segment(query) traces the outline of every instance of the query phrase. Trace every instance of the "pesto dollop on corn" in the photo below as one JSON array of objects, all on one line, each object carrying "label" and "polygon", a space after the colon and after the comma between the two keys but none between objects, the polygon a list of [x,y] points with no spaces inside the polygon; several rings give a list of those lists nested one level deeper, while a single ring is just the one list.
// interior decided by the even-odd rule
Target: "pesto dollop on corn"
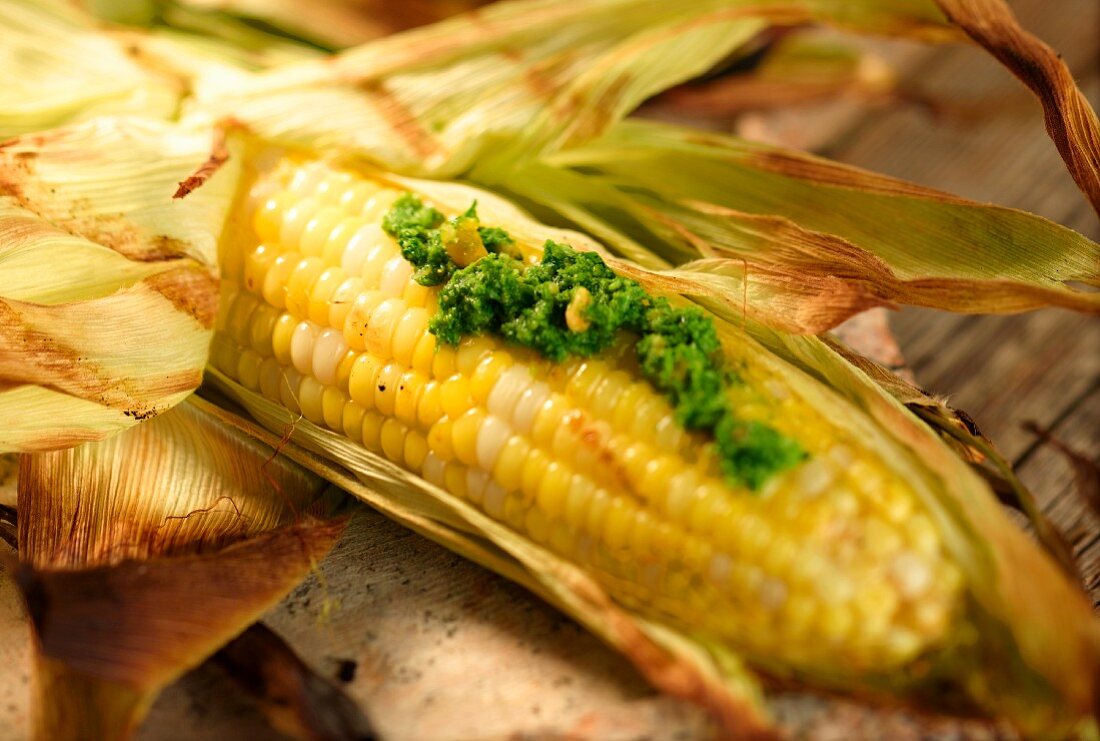
[{"label": "pesto dollop on corn", "polygon": [[[891,670],[951,644],[964,615],[962,574],[949,557],[935,525],[909,486],[863,440],[835,425],[787,383],[776,369],[749,358],[724,358],[703,313],[673,306],[609,270],[599,257],[558,244],[515,244],[505,224],[480,225],[473,210],[447,217],[379,182],[323,165],[286,160],[254,185],[250,233],[224,250],[225,289],[211,362],[238,383],[400,465],[592,574],[619,603],[707,640],[721,642],[775,672],[859,676]],[[782,465],[730,476],[723,436],[745,446],[783,444]],[[738,424],[744,438],[723,430],[723,424]]]},{"label": "pesto dollop on corn", "polygon": [[[714,322],[700,309],[672,306],[667,299],[650,295],[638,282],[615,274],[596,252],[581,252],[548,239],[542,247],[541,262],[528,265],[512,247],[514,241],[503,228],[480,226],[474,203],[465,213],[451,220],[410,193],[400,196],[383,220],[383,229],[398,240],[402,256],[417,268],[414,278],[424,286],[447,282],[439,296],[439,310],[429,323],[429,330],[445,344],[456,345],[465,336],[495,333],[514,344],[533,349],[556,363],[573,356],[590,357],[607,350],[624,330],[637,334],[636,355],[643,376],[672,402],[679,424],[714,433],[721,469],[730,482],[756,490],[775,473],[795,465],[804,455],[798,444],[763,422],[738,420],[725,389],[737,379],[726,369]],[[458,263],[467,256],[475,256],[460,267]]]}]

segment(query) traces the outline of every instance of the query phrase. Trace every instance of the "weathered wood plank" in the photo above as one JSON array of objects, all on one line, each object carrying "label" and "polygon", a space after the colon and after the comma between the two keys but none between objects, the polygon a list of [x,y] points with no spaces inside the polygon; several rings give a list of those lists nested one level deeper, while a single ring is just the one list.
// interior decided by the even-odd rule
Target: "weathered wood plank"
[{"label": "weathered wood plank", "polygon": [[928,310],[908,309],[895,316],[893,326],[911,369],[922,388],[948,397],[951,403],[972,415],[982,429],[1011,460],[1023,452],[1033,439],[1019,427],[1022,422],[1031,420],[1045,426],[1051,424],[1068,404],[1092,385],[1100,370],[1100,324],[1093,318],[1062,311],[1045,311],[1019,316],[995,317],[959,317]]}]

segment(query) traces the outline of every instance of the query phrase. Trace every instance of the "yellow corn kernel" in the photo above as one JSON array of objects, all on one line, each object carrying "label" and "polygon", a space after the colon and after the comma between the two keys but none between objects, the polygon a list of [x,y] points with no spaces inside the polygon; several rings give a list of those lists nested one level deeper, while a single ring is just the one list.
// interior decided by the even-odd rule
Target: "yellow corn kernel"
[{"label": "yellow corn kernel", "polygon": [[257,352],[247,349],[240,354],[236,370],[237,378],[242,385],[251,390],[259,390],[259,386],[261,367],[264,359]]},{"label": "yellow corn kernel", "polygon": [[271,400],[276,401],[280,400],[279,386],[282,376],[282,368],[277,360],[273,358],[266,358],[261,365],[259,382],[262,395]]},{"label": "yellow corn kernel", "polygon": [[512,364],[511,356],[502,351],[497,351],[485,357],[476,367],[472,375],[470,389],[474,402],[482,405],[486,404],[492,389],[503,372],[509,368]]},{"label": "yellow corn kernel", "polygon": [[453,444],[455,457],[466,466],[474,466],[477,462],[477,446],[478,434],[485,418],[485,412],[478,408],[471,408],[454,421],[453,430]]},{"label": "yellow corn kernel", "polygon": [[328,322],[329,326],[340,329],[345,327],[347,317],[354,305],[356,300],[363,289],[362,279],[357,276],[349,276],[343,280],[336,289],[329,300],[328,315]]},{"label": "yellow corn kernel", "polygon": [[305,198],[290,205],[283,214],[282,222],[279,229],[278,242],[285,247],[295,249],[300,243],[302,235],[307,223],[319,209],[321,205],[320,201],[314,198]]},{"label": "yellow corn kernel", "polygon": [[526,500],[535,500],[539,487],[545,475],[546,470],[550,463],[550,457],[544,452],[536,448],[530,448],[529,453],[523,465],[521,488]]},{"label": "yellow corn kernel", "polygon": [[446,487],[451,493],[460,498],[467,499],[467,480],[465,467],[452,461],[446,464],[444,471],[444,478]]},{"label": "yellow corn kernel", "polygon": [[[412,360],[412,367],[419,372],[427,376],[433,375],[433,366],[436,354],[436,337],[426,332],[421,334],[416,344]],[[434,377],[440,378],[439,374]]]},{"label": "yellow corn kernel", "polygon": [[320,257],[324,252],[324,248],[333,230],[344,216],[339,209],[331,207],[323,207],[310,218],[304,228],[301,236],[299,248],[303,255]]},{"label": "yellow corn kernel", "polygon": [[443,415],[440,386],[439,382],[433,379],[425,382],[417,403],[417,422],[422,429],[428,429]]},{"label": "yellow corn kernel", "polygon": [[345,408],[348,403],[347,396],[338,388],[331,386],[326,386],[322,398],[322,412],[324,423],[327,427],[337,432],[344,432],[343,420]]},{"label": "yellow corn kernel", "polygon": [[369,249],[364,259],[361,275],[366,286],[378,287],[380,283],[383,269],[388,262],[398,254],[398,248],[389,239],[379,242]]},{"label": "yellow corn kernel", "polygon": [[423,378],[414,371],[408,370],[401,374],[397,383],[396,397],[394,405],[394,415],[406,425],[413,426],[417,424],[418,418],[418,403],[425,386]]},{"label": "yellow corn kernel", "polygon": [[403,316],[407,308],[402,300],[398,298],[387,298],[378,304],[371,313],[365,329],[364,341],[366,350],[382,358],[393,358],[393,338],[399,321]]},{"label": "yellow corn kernel", "polygon": [[453,444],[453,423],[450,418],[444,417],[433,424],[429,431],[427,438],[429,446],[433,453],[445,462],[453,460],[455,455]]},{"label": "yellow corn kernel", "polygon": [[308,300],[308,316],[311,321],[320,324],[329,324],[331,303],[336,292],[342,283],[347,280],[347,275],[340,267],[326,267],[317,277],[310,289]]},{"label": "yellow corn kernel", "polygon": [[473,406],[473,402],[470,392],[470,382],[466,376],[455,374],[443,382],[441,386],[440,396],[443,412],[453,419],[457,419]]},{"label": "yellow corn kernel", "polygon": [[363,446],[374,452],[382,452],[382,432],[384,424],[387,420],[386,418],[377,412],[373,411],[366,411],[363,417],[361,428],[362,432],[361,439]]},{"label": "yellow corn kernel", "polygon": [[549,519],[555,519],[561,517],[565,509],[565,501],[567,497],[572,477],[572,473],[567,466],[553,459],[546,467],[543,478],[538,487],[537,505]]},{"label": "yellow corn kernel", "polygon": [[432,362],[432,375],[437,379],[442,380],[448,378],[456,372],[456,353],[454,348],[444,345],[436,345],[435,353]]},{"label": "yellow corn kernel", "polygon": [[335,385],[343,391],[349,392],[350,380],[351,372],[360,354],[353,350],[348,349],[343,357],[340,361],[337,366]]},{"label": "yellow corn kernel", "polygon": [[417,431],[410,430],[406,433],[403,455],[405,465],[410,471],[419,472],[422,470],[424,462],[429,451],[428,444],[425,436]]},{"label": "yellow corn kernel", "polygon": [[293,336],[298,323],[297,319],[288,313],[281,313],[276,321],[272,335],[272,350],[274,357],[280,365],[291,365],[291,349]]},{"label": "yellow corn kernel", "polygon": [[255,294],[260,294],[268,272],[281,251],[276,247],[269,245],[261,244],[251,251],[245,260],[244,285],[247,290]]},{"label": "yellow corn kernel", "polygon": [[264,357],[270,357],[273,353],[273,341],[276,325],[282,313],[278,309],[266,304],[262,304],[252,313],[247,342],[257,353]]},{"label": "yellow corn kernel", "polygon": [[298,262],[286,283],[286,310],[300,318],[305,318],[309,316],[309,295],[315,281],[325,267],[318,257],[305,257]]},{"label": "yellow corn kernel", "polygon": [[302,379],[299,387],[298,398],[302,414],[310,421],[316,424],[324,424],[323,399],[324,387],[314,378],[307,376]]},{"label": "yellow corn kernel", "polygon": [[531,436],[536,445],[546,448],[551,448],[556,433],[565,423],[565,418],[569,411],[567,404],[562,396],[553,393],[543,404],[537,414],[531,432]]},{"label": "yellow corn kernel", "polygon": [[265,301],[271,305],[281,309],[286,307],[286,296],[287,282],[295,269],[301,261],[301,256],[295,252],[286,252],[277,256],[266,273],[262,286],[262,295]]},{"label": "yellow corn kernel", "polygon": [[512,434],[500,452],[498,456],[494,470],[494,477],[498,484],[507,491],[516,491],[520,489],[522,484],[524,464],[531,451],[530,444],[521,436]]},{"label": "yellow corn kernel", "polygon": [[352,400],[345,405],[342,415],[342,426],[344,433],[355,442],[362,443],[362,430],[366,412],[363,408]]},{"label": "yellow corn kernel", "polygon": [[372,356],[366,353],[362,353],[356,357],[351,369],[348,384],[349,394],[354,401],[365,409],[374,408],[377,388],[377,379],[382,367],[380,363]]},{"label": "yellow corn kernel", "polygon": [[[434,288],[417,283],[415,279],[411,279],[406,283],[401,296],[410,307],[429,307],[437,292]],[[429,314],[433,316],[438,307],[432,304],[428,310]]]},{"label": "yellow corn kernel", "polygon": [[253,220],[253,227],[260,239],[265,242],[277,242],[285,212],[298,199],[290,193],[278,193],[265,201],[261,207],[256,210]]},{"label": "yellow corn kernel", "polygon": [[388,417],[394,414],[400,379],[403,369],[395,363],[387,363],[380,370],[376,378],[375,406],[380,413]]},{"label": "yellow corn kernel", "polygon": [[225,333],[239,345],[247,345],[250,333],[250,323],[254,312],[260,305],[260,299],[248,292],[239,292],[234,299],[226,318]]},{"label": "yellow corn kernel", "polygon": [[406,366],[413,366],[415,351],[427,330],[429,319],[428,313],[421,308],[412,307],[406,310],[397,323],[392,341],[392,350],[393,358],[399,363]]},{"label": "yellow corn kernel", "polygon": [[402,423],[391,417],[387,417],[381,426],[380,441],[383,453],[390,460],[399,464],[403,463],[403,452],[405,448],[405,440],[408,430]]},{"label": "yellow corn kernel", "polygon": [[459,344],[456,356],[456,371],[469,378],[483,358],[493,352],[496,348],[496,342],[488,337],[477,336],[464,338]]},{"label": "yellow corn kernel", "polygon": [[343,328],[343,333],[348,346],[357,350],[366,350],[366,336],[374,309],[381,303],[384,298],[378,291],[367,290],[360,293],[355,299],[346,316]]}]

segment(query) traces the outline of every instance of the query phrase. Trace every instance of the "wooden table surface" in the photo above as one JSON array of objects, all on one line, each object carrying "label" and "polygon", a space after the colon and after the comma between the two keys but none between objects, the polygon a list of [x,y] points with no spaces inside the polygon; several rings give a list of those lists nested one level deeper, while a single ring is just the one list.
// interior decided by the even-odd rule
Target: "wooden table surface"
[{"label": "wooden table surface", "polygon": [[[714,735],[709,719],[699,710],[656,694],[624,661],[572,623],[520,589],[363,509],[320,570],[266,617],[265,622],[283,636],[323,675],[338,678],[386,738],[692,738]],[[904,309],[890,320],[917,382],[969,412],[1008,457],[1076,548],[1094,600],[1100,600],[1100,528],[1072,491],[1072,473],[1064,459],[1020,427],[1033,420],[1091,458],[1100,454],[1100,322],[1076,314],[1055,310],[1008,318],[955,316],[928,310]],[[1100,225],[1043,132],[1041,111],[1022,86],[977,49],[958,48],[908,50],[899,56],[907,81],[942,104],[938,116],[916,105],[894,104],[870,109],[831,139],[823,151],[831,157],[969,197],[1034,211],[1098,240]],[[169,689],[158,701],[140,735],[141,739],[275,738],[260,716],[217,669],[202,667]],[[797,736],[820,738],[991,738],[1004,731],[980,724],[921,719],[899,710],[869,710],[853,702],[782,693],[770,699],[782,724]],[[1012,4],[1026,26],[1062,52],[1096,107],[1100,97],[1100,4],[1094,0],[1021,0]],[[0,662],[5,666],[27,666],[30,639],[9,582],[0,577]],[[0,683],[0,739],[26,738],[26,672],[15,683]]]}]

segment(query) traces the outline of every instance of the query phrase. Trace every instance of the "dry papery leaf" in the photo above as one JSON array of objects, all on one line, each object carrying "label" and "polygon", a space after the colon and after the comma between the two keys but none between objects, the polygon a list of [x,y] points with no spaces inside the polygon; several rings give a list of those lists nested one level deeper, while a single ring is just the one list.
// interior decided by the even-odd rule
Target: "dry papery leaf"
[{"label": "dry papery leaf", "polygon": [[345,520],[332,517],[343,495],[269,448],[218,423],[188,403],[106,441],[62,451],[23,456],[19,477],[19,559],[16,577],[25,596],[35,633],[35,735],[41,739],[120,738],[132,733],[163,686],[208,657],[280,599],[314,567],[341,534]]},{"label": "dry papery leaf", "polygon": [[1047,45],[1022,28],[1004,0],[934,0],[946,16],[973,40],[987,50],[1024,83],[1037,97],[1043,106],[1047,131],[1057,147],[1072,177],[1100,215],[1100,121],[1061,56]]},{"label": "dry papery leaf", "polygon": [[826,101],[849,100],[870,103],[897,101],[902,95],[894,69],[874,51],[861,47],[856,39],[812,27],[806,29],[772,29],[758,37],[759,50],[747,45],[743,55],[731,69],[698,81],[685,83],[657,96],[641,108],[643,116],[671,121],[694,122],[713,120],[717,124],[727,125],[731,117],[744,112],[788,108],[799,108]]},{"label": "dry papery leaf", "polygon": [[642,266],[615,265],[653,287],[706,299],[785,332],[817,334],[868,308],[906,303],[969,313],[1009,313],[1053,306],[1100,314],[1100,292],[1071,287],[1072,282],[1100,285],[1100,245],[1069,229],[1025,212],[977,203],[801,153],[716,134],[652,122],[625,121],[592,142],[507,169],[479,172],[483,180],[570,221],[601,240],[616,254]]},{"label": "dry papery leaf", "polygon": [[4,409],[0,431],[0,451],[57,449],[100,438],[162,412],[186,397],[200,382],[217,311],[216,239],[226,217],[236,182],[236,163],[230,162],[185,201],[171,199],[172,193],[216,148],[218,139],[207,127],[193,129],[147,119],[101,118],[40,134],[21,136],[0,144],[0,408]]}]

